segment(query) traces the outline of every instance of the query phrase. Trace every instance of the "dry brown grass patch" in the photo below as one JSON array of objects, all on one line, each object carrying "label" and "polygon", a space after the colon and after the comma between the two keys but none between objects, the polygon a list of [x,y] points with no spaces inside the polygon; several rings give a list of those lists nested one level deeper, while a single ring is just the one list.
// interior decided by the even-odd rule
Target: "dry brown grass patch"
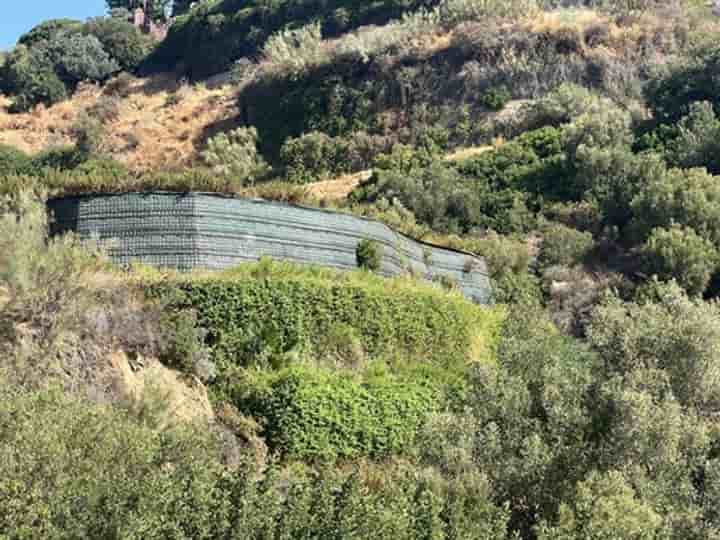
[{"label": "dry brown grass patch", "polygon": [[[202,139],[206,129],[210,126],[237,116],[234,91],[227,87],[208,89],[204,85],[187,86],[179,85],[175,78],[167,75],[159,75],[148,79],[130,79],[125,82],[126,87],[118,96],[118,118],[107,123],[105,144],[110,155],[133,170],[144,171],[174,168],[192,163],[197,157],[197,142]],[[37,153],[50,146],[72,144],[71,129],[78,114],[92,106],[102,99],[107,99],[103,90],[95,85],[83,85],[72,98],[48,108],[40,106],[27,113],[11,114],[6,111],[11,99],[3,96],[0,100],[0,143],[14,146],[28,153]],[[173,105],[171,96],[179,96]]]},{"label": "dry brown grass patch", "polygon": [[368,170],[346,175],[330,180],[312,183],[308,185],[308,194],[313,197],[319,200],[334,201],[345,199],[360,183],[372,177],[372,170]]}]

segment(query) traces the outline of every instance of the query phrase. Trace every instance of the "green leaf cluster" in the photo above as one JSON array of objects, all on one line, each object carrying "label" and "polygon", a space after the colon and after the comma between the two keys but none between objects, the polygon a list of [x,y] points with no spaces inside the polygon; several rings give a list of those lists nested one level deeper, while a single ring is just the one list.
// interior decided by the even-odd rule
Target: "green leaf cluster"
[{"label": "green leaf cluster", "polygon": [[180,309],[191,308],[198,312],[198,324],[208,330],[208,341],[220,367],[260,365],[277,362],[290,353],[304,353],[312,357],[323,357],[328,351],[328,339],[341,324],[351,330],[364,354],[371,358],[402,358],[407,362],[417,360],[440,365],[456,365],[491,349],[493,329],[498,317],[496,312],[473,304],[458,294],[449,294],[435,287],[408,280],[387,280],[361,272],[346,274],[313,270],[288,269],[288,265],[261,262],[221,275],[179,279],[151,286],[158,292],[173,286],[182,292],[182,300],[175,306]]},{"label": "green leaf cluster", "polygon": [[364,457],[378,458],[406,453],[412,450],[418,431],[426,419],[440,404],[439,391],[418,380],[391,380],[384,378],[362,384],[346,374],[304,367],[293,367],[258,376],[267,380],[246,387],[246,380],[236,388],[235,404],[244,412],[261,421],[267,442],[272,449],[287,457],[308,460],[319,459],[328,460]]}]

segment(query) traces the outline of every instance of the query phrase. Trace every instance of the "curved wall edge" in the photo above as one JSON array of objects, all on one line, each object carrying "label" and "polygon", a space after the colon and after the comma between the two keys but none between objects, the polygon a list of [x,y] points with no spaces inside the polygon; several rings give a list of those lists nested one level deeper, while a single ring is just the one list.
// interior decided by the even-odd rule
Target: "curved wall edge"
[{"label": "curved wall edge", "polygon": [[140,193],[89,195],[51,199],[47,204],[54,217],[51,232],[55,234],[72,231],[87,239],[111,240],[110,255],[113,261],[121,264],[138,262],[185,271],[202,268],[224,269],[267,256],[276,259],[348,270],[357,269],[356,248],[362,239],[376,240],[382,247],[383,255],[379,274],[394,276],[410,271],[431,281],[444,276],[456,282],[464,295],[481,304],[491,303],[491,288],[484,259],[470,254],[417,241],[401,234],[380,222],[343,213],[254,199],[245,199],[207,193],[148,192]]}]

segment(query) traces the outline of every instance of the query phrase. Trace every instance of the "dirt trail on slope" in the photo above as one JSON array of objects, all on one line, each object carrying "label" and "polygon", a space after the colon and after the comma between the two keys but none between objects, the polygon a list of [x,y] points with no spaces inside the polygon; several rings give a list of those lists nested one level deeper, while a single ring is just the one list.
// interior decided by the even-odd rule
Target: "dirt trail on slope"
[{"label": "dirt trail on slope", "polygon": [[[369,179],[372,175],[372,170],[369,169],[355,173],[344,175],[334,179],[316,182],[308,184],[308,194],[315,198],[330,201],[336,201],[345,199],[359,184]],[[459,148],[448,154],[443,158],[448,161],[458,161],[471,158],[493,149],[496,146],[480,146],[478,147]]]}]

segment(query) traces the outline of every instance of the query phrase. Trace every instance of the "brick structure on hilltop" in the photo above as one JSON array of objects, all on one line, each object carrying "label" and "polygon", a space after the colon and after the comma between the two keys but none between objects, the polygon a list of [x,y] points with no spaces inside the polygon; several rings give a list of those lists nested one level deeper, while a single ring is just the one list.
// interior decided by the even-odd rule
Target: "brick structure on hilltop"
[{"label": "brick structure on hilltop", "polygon": [[143,0],[142,6],[138,5],[131,14],[131,21],[133,25],[140,29],[143,33],[151,35],[160,41],[165,38],[172,21],[171,19],[161,24],[159,24],[147,15],[149,0]]}]

